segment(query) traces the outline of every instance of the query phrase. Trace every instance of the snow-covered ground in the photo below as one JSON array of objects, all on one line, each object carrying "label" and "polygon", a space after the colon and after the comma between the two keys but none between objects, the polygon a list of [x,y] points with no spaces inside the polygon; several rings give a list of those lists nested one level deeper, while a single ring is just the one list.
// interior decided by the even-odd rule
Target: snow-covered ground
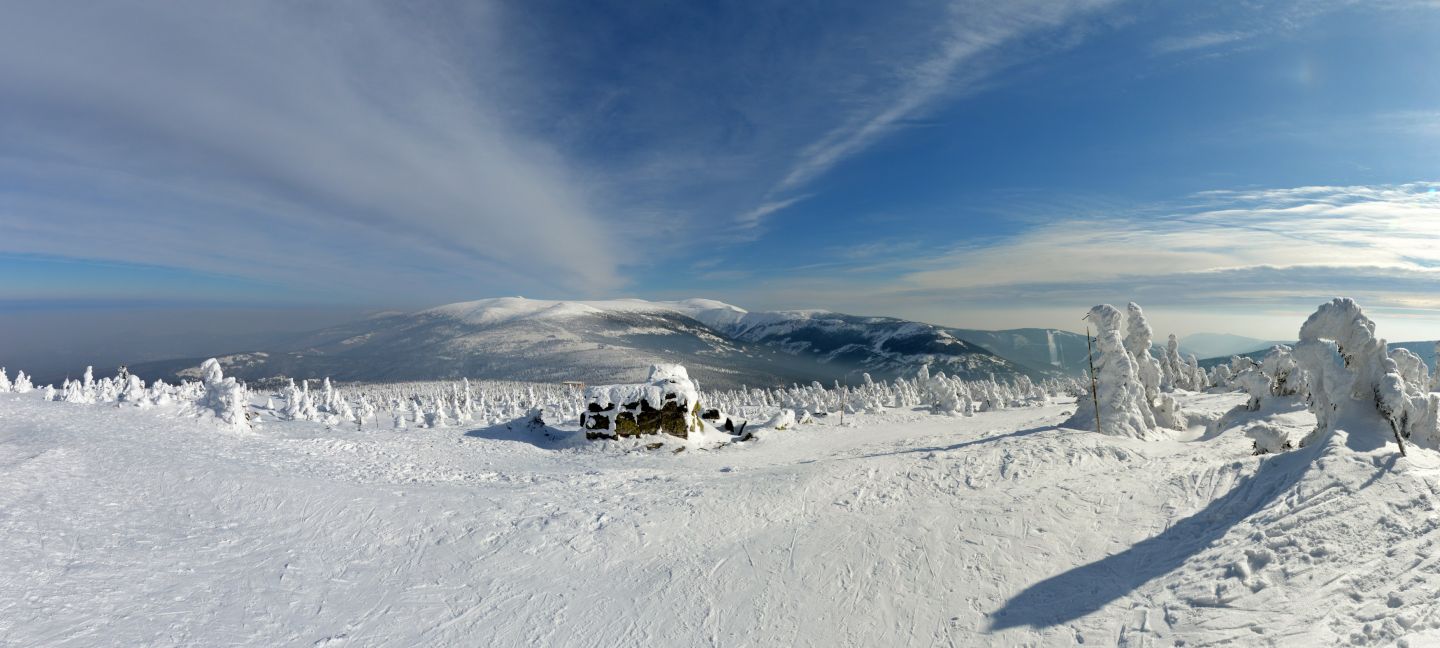
[{"label": "snow-covered ground", "polygon": [[1440,645],[1440,453],[1415,447],[1402,459],[1393,446],[1355,448],[1342,431],[1325,444],[1256,458],[1242,429],[1261,420],[1299,436],[1315,425],[1303,407],[1276,400],[1259,412],[1231,412],[1244,394],[1182,395],[1192,429],[1165,440],[1145,441],[1056,428],[1075,406],[1066,404],[951,417],[904,411],[834,417],[711,450],[578,440],[575,432],[524,428],[365,430],[301,421],[267,421],[250,433],[155,409],[40,401],[32,395],[0,393],[0,644],[19,646],[415,646],[666,646],[1131,645]]}]

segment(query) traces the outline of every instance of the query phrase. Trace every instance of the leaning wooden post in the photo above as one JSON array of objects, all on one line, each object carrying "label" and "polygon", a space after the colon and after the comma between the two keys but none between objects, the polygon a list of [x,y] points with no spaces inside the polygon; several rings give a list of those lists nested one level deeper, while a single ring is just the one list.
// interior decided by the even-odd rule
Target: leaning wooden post
[{"label": "leaning wooden post", "polygon": [[1392,421],[1391,422],[1392,432],[1397,443],[1401,456],[1408,456],[1406,450],[1404,442],[1398,426]]},{"label": "leaning wooden post", "polygon": [[1087,346],[1087,359],[1089,367],[1091,385],[1092,405],[1093,403],[1096,422],[1096,431],[1103,434],[1101,427],[1100,411],[1098,405],[1098,383],[1093,360],[1093,345],[1088,325],[1086,330]]}]

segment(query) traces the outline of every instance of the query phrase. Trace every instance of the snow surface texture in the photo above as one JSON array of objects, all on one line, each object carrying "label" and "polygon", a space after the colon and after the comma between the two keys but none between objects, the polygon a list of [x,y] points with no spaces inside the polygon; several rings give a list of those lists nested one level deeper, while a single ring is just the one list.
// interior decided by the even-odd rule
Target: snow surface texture
[{"label": "snow surface texture", "polygon": [[249,432],[164,409],[43,401],[33,393],[0,396],[0,644],[22,646],[132,645],[467,646],[769,645],[825,646],[934,645],[1437,645],[1440,627],[1440,454],[1421,448],[1400,459],[1393,446],[1357,450],[1343,430],[1308,448],[1256,457],[1244,432],[1259,423],[1302,436],[1315,422],[1298,401],[1275,399],[1251,413],[1242,394],[1179,394],[1192,418],[1211,425],[1155,442],[1056,428],[1074,403],[948,417],[904,409],[817,418],[719,449],[648,452],[640,444],[578,442],[575,430],[522,421],[489,427],[392,430],[262,418]]}]

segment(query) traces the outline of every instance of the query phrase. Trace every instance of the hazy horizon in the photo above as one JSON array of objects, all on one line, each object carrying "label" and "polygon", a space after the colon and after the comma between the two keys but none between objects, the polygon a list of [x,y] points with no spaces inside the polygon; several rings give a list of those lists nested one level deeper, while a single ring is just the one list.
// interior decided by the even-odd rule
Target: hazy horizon
[{"label": "hazy horizon", "polygon": [[217,6],[15,4],[0,30],[0,363],[20,368],[35,358],[177,356],[340,322],[370,310],[405,310],[508,294],[553,299],[710,297],[755,310],[816,308],[979,329],[1035,327],[1081,330],[1080,316],[1091,304],[1140,302],[1158,334],[1223,333],[1289,340],[1315,306],[1337,295],[1357,298],[1390,341],[1440,338],[1440,78],[1440,11],[1433,2],[1263,2],[1234,6],[1172,6],[1108,0],[1057,2],[816,5],[532,2],[310,5],[268,1]]},{"label": "hazy horizon", "polygon": [[[0,365],[50,381],[64,375],[78,375],[90,364],[107,373],[118,365],[169,359],[269,350],[298,334],[364,319],[375,314],[395,310],[409,312],[442,304],[396,309],[350,306],[272,308],[213,305],[208,307],[134,306],[114,305],[101,309],[74,303],[66,308],[0,310],[0,328],[8,333],[0,338]],[[1254,335],[1254,331],[1272,331],[1261,324],[1247,333],[1204,328],[1205,321],[1221,326],[1233,325],[1237,316],[1212,313],[1182,313],[1146,309],[1159,343],[1172,333],[1183,340],[1194,334],[1234,335],[1265,341],[1291,341],[1309,311],[1295,310],[1293,328],[1275,327],[1273,335]],[[1086,327],[1072,311],[1037,309],[1025,316],[1006,316],[998,322],[1017,325],[988,325],[985,318],[953,320],[901,317],[936,325],[985,330],[1024,328],[1046,328],[1082,333]],[[1434,337],[1391,335],[1387,332],[1432,332],[1425,323],[1407,327],[1405,319],[1371,309],[1380,332],[1391,342],[1425,341]],[[858,312],[849,315],[898,317],[892,314]],[[1251,321],[1263,324],[1265,316],[1255,315]]]}]

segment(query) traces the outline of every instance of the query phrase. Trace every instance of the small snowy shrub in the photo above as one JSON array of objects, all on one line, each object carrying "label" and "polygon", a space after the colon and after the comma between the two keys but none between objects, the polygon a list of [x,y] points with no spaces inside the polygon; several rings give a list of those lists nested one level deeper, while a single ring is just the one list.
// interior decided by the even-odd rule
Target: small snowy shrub
[{"label": "small snowy shrub", "polygon": [[1250,426],[1244,431],[1245,435],[1253,440],[1255,454],[1277,453],[1292,447],[1286,430],[1267,423],[1257,423]]},{"label": "small snowy shrub", "polygon": [[797,423],[797,419],[795,411],[790,409],[783,409],[760,427],[777,430],[785,430],[794,427]]}]

